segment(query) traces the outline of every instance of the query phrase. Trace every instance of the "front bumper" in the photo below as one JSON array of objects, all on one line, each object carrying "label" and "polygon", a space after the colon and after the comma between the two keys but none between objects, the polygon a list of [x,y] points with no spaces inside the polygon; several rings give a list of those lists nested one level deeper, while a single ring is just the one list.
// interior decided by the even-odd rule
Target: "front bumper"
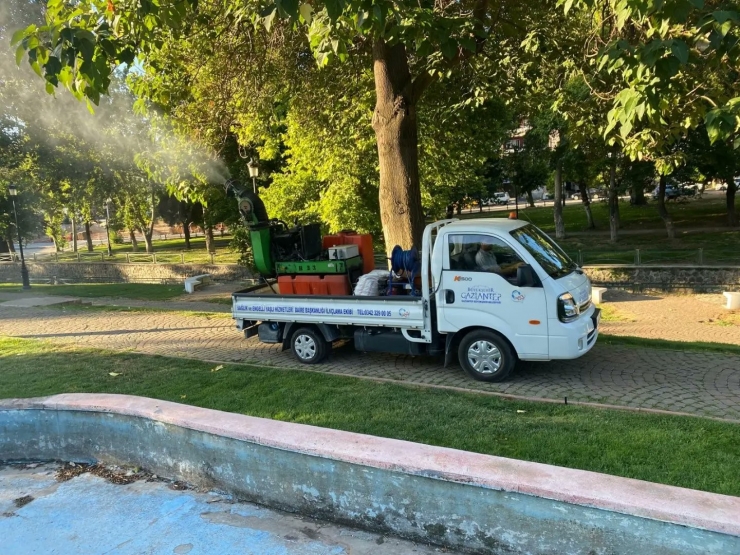
[{"label": "front bumper", "polygon": [[593,307],[589,311],[576,321],[571,323],[563,323],[558,320],[550,321],[550,329],[556,331],[558,335],[551,335],[549,343],[549,355],[550,360],[563,359],[573,359],[581,357],[592,349],[596,342],[599,332],[601,313],[599,308]]}]

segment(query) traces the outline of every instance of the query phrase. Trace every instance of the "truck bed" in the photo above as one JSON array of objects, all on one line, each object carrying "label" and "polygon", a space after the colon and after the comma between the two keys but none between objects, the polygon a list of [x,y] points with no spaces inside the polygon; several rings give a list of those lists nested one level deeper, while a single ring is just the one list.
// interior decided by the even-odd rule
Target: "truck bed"
[{"label": "truck bed", "polygon": [[234,319],[248,321],[261,321],[319,323],[342,325],[395,327],[409,329],[424,329],[423,299],[419,297],[403,296],[380,296],[376,297],[346,296],[287,295],[244,292],[240,291],[232,294],[232,311]]}]

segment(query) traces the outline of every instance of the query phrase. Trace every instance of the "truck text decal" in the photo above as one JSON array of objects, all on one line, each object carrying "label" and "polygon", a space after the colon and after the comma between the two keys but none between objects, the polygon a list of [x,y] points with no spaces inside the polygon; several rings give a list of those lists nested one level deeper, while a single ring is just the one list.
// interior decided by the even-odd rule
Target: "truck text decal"
[{"label": "truck text decal", "polygon": [[236,311],[258,312],[278,314],[302,314],[306,315],[310,314],[329,315],[354,315],[354,310],[350,308],[309,307],[278,306],[260,305],[237,305]]},{"label": "truck text decal", "polygon": [[470,287],[464,292],[460,295],[462,303],[496,304],[501,304],[501,294],[496,292],[492,287],[482,286],[483,285]]}]

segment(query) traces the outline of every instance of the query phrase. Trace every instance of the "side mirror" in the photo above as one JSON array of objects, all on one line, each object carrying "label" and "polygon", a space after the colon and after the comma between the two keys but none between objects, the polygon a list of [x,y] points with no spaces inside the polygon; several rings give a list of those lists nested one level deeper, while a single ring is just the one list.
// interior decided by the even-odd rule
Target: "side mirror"
[{"label": "side mirror", "polygon": [[535,287],[541,285],[540,281],[537,275],[531,265],[522,265],[517,268],[517,278],[516,285],[519,287]]}]

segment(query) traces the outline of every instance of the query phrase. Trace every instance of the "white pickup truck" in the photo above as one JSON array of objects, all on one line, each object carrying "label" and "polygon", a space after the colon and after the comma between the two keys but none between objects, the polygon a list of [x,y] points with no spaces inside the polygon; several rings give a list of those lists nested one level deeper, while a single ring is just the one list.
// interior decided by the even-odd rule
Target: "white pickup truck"
[{"label": "white pickup truck", "polygon": [[518,359],[542,361],[577,358],[588,352],[596,343],[601,312],[591,303],[591,282],[571,259],[546,235],[533,225],[519,220],[477,219],[468,221],[444,220],[428,225],[423,235],[420,296],[305,296],[237,292],[233,294],[233,317],[247,338],[256,335],[265,343],[282,343],[284,349],[290,348],[301,363],[318,363],[329,354],[333,341],[352,340],[357,351],[416,355],[445,355],[445,366],[457,355],[460,365],[473,378],[484,381],[501,381],[509,375]]}]

